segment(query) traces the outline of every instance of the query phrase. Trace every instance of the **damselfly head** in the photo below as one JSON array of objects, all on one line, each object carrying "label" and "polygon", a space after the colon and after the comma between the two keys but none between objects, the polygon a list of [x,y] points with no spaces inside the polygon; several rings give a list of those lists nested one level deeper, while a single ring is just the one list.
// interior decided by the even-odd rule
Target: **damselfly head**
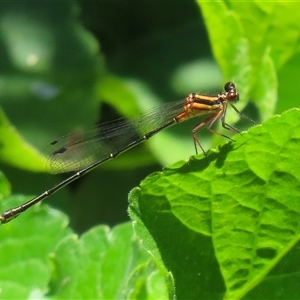
[{"label": "damselfly head", "polygon": [[224,87],[224,88],[226,92],[226,98],[229,102],[230,101],[234,102],[239,100],[239,94],[236,89],[235,84],[232,82],[227,82]]}]

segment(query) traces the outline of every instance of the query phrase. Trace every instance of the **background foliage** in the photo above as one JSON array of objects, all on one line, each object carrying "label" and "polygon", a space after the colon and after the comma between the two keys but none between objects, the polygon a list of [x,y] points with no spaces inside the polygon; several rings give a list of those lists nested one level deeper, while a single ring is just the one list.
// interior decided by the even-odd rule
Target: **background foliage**
[{"label": "background foliage", "polygon": [[[190,132],[195,120],[161,133],[137,148],[106,164],[52,197],[46,204],[38,205],[0,229],[0,282],[1,298],[163,298],[230,299],[249,298],[296,299],[298,294],[299,260],[299,169],[298,154],[299,110],[295,109],[273,118],[235,139],[236,143],[225,144],[204,159],[201,155],[193,157],[188,163],[179,160],[187,160],[194,150]],[[223,83],[233,79],[242,95],[237,106],[259,123],[284,110],[298,106],[297,81],[299,69],[299,4],[280,2],[209,2],[197,3],[192,1],[128,2],[41,2],[8,2],[0,5],[0,51],[1,55],[0,82],[0,138],[1,180],[1,211],[26,201],[65,178],[46,174],[43,153],[47,144],[63,134],[120,116],[130,117],[162,103],[180,99],[190,92],[213,92],[222,90]],[[225,143],[224,139],[201,132],[201,141],[206,149]],[[127,194],[135,186],[141,185],[130,193],[130,213],[137,236],[133,233],[131,223],[119,224],[127,220]],[[168,165],[162,172],[152,174],[140,184],[143,177]],[[250,128],[246,122],[239,122],[238,128]],[[228,114],[229,122],[235,122],[234,114]]]}]

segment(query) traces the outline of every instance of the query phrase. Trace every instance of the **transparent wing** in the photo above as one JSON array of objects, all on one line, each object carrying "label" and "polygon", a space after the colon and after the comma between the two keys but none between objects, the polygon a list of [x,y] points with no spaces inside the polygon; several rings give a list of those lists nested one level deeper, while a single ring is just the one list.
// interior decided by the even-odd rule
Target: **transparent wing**
[{"label": "transparent wing", "polygon": [[75,132],[62,137],[54,141],[47,147],[46,152],[48,159],[47,167],[49,172],[54,173],[61,173],[80,170],[98,161],[109,157],[113,154],[125,151],[138,140],[140,140],[144,135],[156,130],[184,111],[184,100],[167,103],[161,106],[151,109],[138,118],[131,120],[123,118],[117,119],[113,121],[101,124],[85,130]]}]

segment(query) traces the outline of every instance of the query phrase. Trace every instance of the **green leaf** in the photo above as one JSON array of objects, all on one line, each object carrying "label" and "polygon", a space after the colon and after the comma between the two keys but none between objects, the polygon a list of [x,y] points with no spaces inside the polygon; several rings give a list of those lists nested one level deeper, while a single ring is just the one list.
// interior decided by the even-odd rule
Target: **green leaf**
[{"label": "green leaf", "polygon": [[[132,191],[130,198],[130,214],[136,224],[138,234],[148,251],[174,276],[176,294],[178,298],[219,299],[261,298],[286,299],[284,284],[288,275],[292,290],[296,290],[298,275],[300,268],[295,262],[299,260],[300,218],[300,163],[299,159],[300,119],[300,109],[293,109],[280,116],[275,116],[261,125],[254,127],[247,133],[235,137],[236,143],[228,143],[220,147],[218,151],[214,151],[206,158],[195,156],[188,162],[180,162],[159,173],[152,174],[142,182],[140,187]],[[193,285],[193,289],[186,288]]]},{"label": "green leaf", "polygon": [[[65,298],[72,299],[79,298],[83,299],[92,298],[103,299],[128,298],[135,299],[140,298],[147,299],[168,298],[164,276],[141,248],[132,230],[132,225],[128,223],[111,229],[106,226],[95,227],[79,237],[68,227],[68,221],[65,215],[44,205],[37,205],[21,216],[7,224],[0,227],[0,238],[1,242],[0,249],[0,273],[1,299],[42,298],[58,299]],[[26,201],[26,197],[18,196],[10,196],[0,203],[1,210],[8,205],[15,206]]]},{"label": "green leaf", "polygon": [[[66,228],[67,222],[67,218],[58,211],[49,208],[45,206],[36,205],[33,209],[24,214],[24,218],[19,219],[0,227],[0,238],[1,242],[0,247],[0,274],[1,298],[6,299],[22,299],[34,297],[43,298],[49,290],[48,284],[51,277],[51,265],[49,259],[50,252],[53,252],[54,246],[63,238],[70,234],[70,229]],[[11,205],[12,206],[25,202],[29,198],[22,196],[10,196],[1,201],[1,210],[3,210],[3,206]]]},{"label": "green leaf", "polygon": [[[217,2],[198,2],[208,30],[213,52],[223,72],[225,78],[231,79],[235,80],[240,89],[244,99],[249,98],[258,104],[258,108],[263,119],[270,117],[274,112],[277,99],[277,76],[276,71],[280,68],[296,53],[299,40],[299,19],[300,15],[297,3],[285,2],[252,2],[219,1]],[[227,64],[229,60],[232,64]]]},{"label": "green leaf", "polygon": [[153,294],[166,298],[166,290],[164,290],[164,278],[160,276],[158,282],[153,286],[153,282],[147,283],[145,273],[149,275],[153,272],[157,272],[155,266],[151,264],[145,253],[141,251],[136,239],[133,236],[131,224],[120,225],[111,230],[106,226],[99,226],[90,230],[79,239],[75,236],[63,240],[55,251],[53,260],[55,273],[55,278],[52,283],[52,295],[59,298],[104,299],[112,299],[127,298],[130,294],[134,293],[135,297],[141,294],[145,299],[149,297],[147,290],[151,286],[163,288]]},{"label": "green leaf", "polygon": [[29,170],[36,171],[45,171],[46,167],[46,161],[44,157],[40,154],[34,148],[24,141],[15,129],[9,122],[1,109],[0,110],[0,145],[1,143],[0,152],[0,157],[1,161],[14,166],[21,168],[25,168]]}]

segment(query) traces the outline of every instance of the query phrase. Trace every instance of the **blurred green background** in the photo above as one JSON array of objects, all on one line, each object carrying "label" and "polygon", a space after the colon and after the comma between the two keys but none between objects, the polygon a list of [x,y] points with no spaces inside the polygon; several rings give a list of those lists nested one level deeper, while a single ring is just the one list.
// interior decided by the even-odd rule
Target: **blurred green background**
[{"label": "blurred green background", "polygon": [[[198,5],[193,1],[141,1],[137,2],[121,1],[115,2],[91,1],[41,2],[9,2],[0,4],[0,101],[4,114],[1,121],[6,134],[1,133],[1,169],[11,183],[13,194],[37,195],[63,179],[65,175],[50,175],[45,172],[43,159],[35,152],[34,147],[42,153],[51,141],[69,132],[123,116],[135,116],[149,108],[162,103],[181,99],[191,92],[217,92],[223,89],[224,83],[233,78],[224,78],[212,56],[207,34]],[[59,207],[70,215],[71,226],[79,233],[98,223],[113,225],[128,219],[127,208],[127,195],[146,175],[180,159],[187,159],[195,153],[190,130],[197,121],[193,120],[162,133],[118,158],[105,164],[47,200],[52,206]],[[201,140],[206,150],[211,146],[209,134],[203,132]],[[292,106],[279,101],[277,105],[278,113]],[[19,134],[24,139],[14,145],[12,136]],[[247,107],[247,115],[256,119],[255,110]],[[290,74],[291,64],[282,70],[282,74]],[[294,69],[293,74],[300,71]]]},{"label": "blurred green background", "polygon": [[[0,84],[0,96],[2,108],[10,121],[27,141],[43,153],[47,145],[54,139],[77,129],[86,127],[124,115],[135,116],[147,108],[157,105],[162,101],[168,102],[183,98],[194,87],[195,91],[217,90],[222,89],[223,83],[218,69],[212,61],[205,29],[201,19],[199,10],[194,2],[145,2],[138,5],[134,2],[74,2],[28,2],[2,3],[0,11],[1,33],[0,49],[1,55]],[[116,161],[106,164],[49,199],[52,206],[60,207],[70,215],[71,225],[80,232],[97,223],[115,224],[127,219],[127,194],[149,173],[160,169],[164,163],[163,158],[157,158],[146,144],[132,150]],[[31,172],[2,164],[1,168],[11,183],[13,193],[36,195],[63,179],[64,175],[50,175]],[[161,150],[171,163],[181,155],[174,153],[177,146],[166,143]],[[189,127],[179,130],[188,136],[185,159],[194,153]],[[33,167],[33,160],[27,163]],[[208,69],[212,74],[207,78]],[[193,76],[186,76],[191,71]],[[196,72],[198,78],[193,78]]]}]

